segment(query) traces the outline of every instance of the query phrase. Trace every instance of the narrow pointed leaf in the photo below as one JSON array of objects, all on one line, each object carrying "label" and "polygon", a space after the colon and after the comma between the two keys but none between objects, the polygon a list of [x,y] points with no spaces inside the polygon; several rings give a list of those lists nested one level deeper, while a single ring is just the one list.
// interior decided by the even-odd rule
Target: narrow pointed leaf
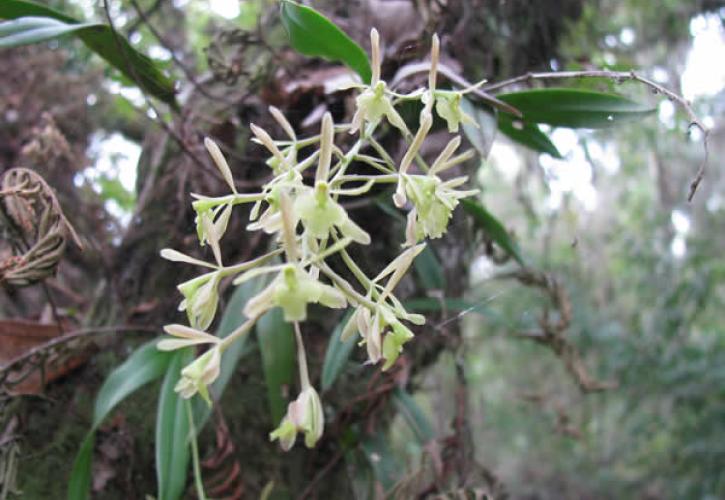
[{"label": "narrow pointed leaf", "polygon": [[413,263],[414,269],[419,281],[425,289],[434,290],[443,290],[446,286],[446,280],[443,271],[442,265],[430,246],[426,246],[415,259]]},{"label": "narrow pointed leaf", "polygon": [[392,489],[403,474],[403,469],[396,459],[383,433],[378,432],[372,435],[365,436],[361,441],[361,448],[373,471],[376,481],[382,485],[384,491],[388,491]]},{"label": "narrow pointed leaf", "polygon": [[413,432],[417,439],[420,445],[424,445],[434,439],[435,435],[432,425],[423,411],[410,394],[400,388],[396,388],[393,392],[393,401],[397,409]]},{"label": "narrow pointed leaf", "polygon": [[272,423],[275,426],[279,424],[286,411],[287,401],[286,394],[294,382],[294,378],[296,362],[296,352],[294,335],[291,324],[284,321],[281,308],[274,308],[259,319],[256,328],[257,335],[262,358],[265,380],[267,387]]},{"label": "narrow pointed leaf", "polygon": [[464,124],[463,129],[466,136],[482,157],[487,158],[496,136],[496,132],[499,131],[511,139],[535,151],[547,153],[556,158],[563,158],[547,135],[543,133],[535,123],[527,122],[508,113],[500,113],[485,106],[476,106],[470,101],[464,98],[461,102],[462,109],[476,120],[478,127],[471,124]]},{"label": "narrow pointed leaf", "polygon": [[78,23],[78,20],[59,11],[51,8],[43,4],[27,0],[3,0],[0,3],[0,19],[14,19],[26,16],[48,17],[68,23]]},{"label": "narrow pointed leaf", "polygon": [[292,47],[299,52],[308,56],[321,57],[331,61],[341,62],[357,73],[365,83],[369,83],[371,79],[371,70],[367,55],[361,47],[351,39],[339,28],[322,14],[311,8],[290,0],[281,0],[281,20],[288,34]]},{"label": "narrow pointed leaf", "polygon": [[501,132],[514,141],[528,148],[541,153],[547,153],[553,157],[559,159],[563,158],[561,154],[547,135],[539,129],[537,125],[533,123],[523,121],[510,115],[499,114],[498,127]]},{"label": "narrow pointed leaf", "polygon": [[355,335],[343,342],[341,337],[344,327],[347,323],[353,311],[351,311],[344,315],[342,319],[335,328],[329,341],[323,365],[321,379],[321,386],[323,391],[329,389],[334,383],[343,371],[356,344],[356,340]]},{"label": "narrow pointed leaf", "polygon": [[88,496],[90,491],[91,483],[93,451],[95,440],[95,429],[86,434],[86,435],[75,458],[69,480],[67,496],[68,500],[85,500]]},{"label": "narrow pointed leaf", "polygon": [[591,129],[604,128],[643,118],[655,111],[655,108],[635,102],[618,94],[568,88],[547,88],[500,94],[496,97],[521,111],[526,122],[549,124],[553,126],[575,128],[587,128]]},{"label": "narrow pointed leaf", "polygon": [[[5,30],[14,30],[14,34],[3,42],[0,34],[0,48],[38,42],[65,35],[72,34],[83,41],[86,46],[104,59],[112,66],[117,69],[128,79],[133,82],[146,92],[173,106],[175,102],[174,82],[164,74],[154,61],[131,46],[125,38],[106,24],[84,23],[72,17],[41,4],[26,0],[1,0],[0,5],[0,19],[5,19]],[[46,17],[46,27],[43,31],[37,28],[38,20],[32,22],[36,25],[35,30],[26,33],[15,31],[19,23],[27,22],[27,17],[34,18]],[[51,25],[52,21],[57,22]]]},{"label": "narrow pointed leaf", "polygon": [[489,237],[520,264],[523,266],[524,262],[519,251],[518,246],[509,234],[501,222],[487,210],[478,203],[469,199],[464,199],[460,201],[465,211],[472,216],[477,226],[484,230]]},{"label": "narrow pointed leaf", "polygon": [[188,348],[174,352],[166,372],[159,396],[159,401],[156,424],[156,469],[158,485],[158,500],[176,500],[182,497],[187,481],[187,472],[190,456],[189,438],[190,428],[184,401],[174,389],[181,376],[181,369],[193,360],[193,349]]},{"label": "narrow pointed leaf", "polygon": [[170,363],[173,353],[159,351],[156,346],[158,338],[143,345],[125,362],[113,371],[106,380],[98,393],[94,409],[94,426],[98,425],[119,402],[145,384],[162,376],[166,371]]},{"label": "narrow pointed leaf", "polygon": [[111,372],[99,391],[94,408],[93,425],[83,442],[74,462],[68,486],[68,498],[75,500],[87,498],[90,489],[92,456],[96,429],[117,404],[144,385],[162,376],[166,371],[173,354],[159,351],[156,347],[158,338],[139,347],[124,363]]},{"label": "narrow pointed leaf", "polygon": [[362,447],[348,448],[344,453],[344,458],[347,472],[347,476],[350,483],[350,487],[353,494],[353,498],[363,500],[372,500],[376,498],[375,493],[375,475],[371,465],[371,459],[367,457]]},{"label": "narrow pointed leaf", "polygon": [[15,20],[0,22],[0,48],[8,48],[37,43],[78,32],[93,26],[103,26],[101,25],[88,23],[80,24],[70,24],[50,18],[44,17],[23,17]]},{"label": "narrow pointed leaf", "polygon": [[[242,311],[247,301],[262,289],[267,281],[263,278],[257,278],[236,287],[224,310],[217,332],[217,337],[224,338],[247,320]],[[219,377],[213,382],[209,388],[213,401],[219,401],[232,377],[241,358],[249,352],[248,334],[235,342],[226,349],[222,357]],[[211,411],[208,404],[200,398],[194,398],[193,403],[196,432],[200,432],[209,416]]]},{"label": "narrow pointed leaf", "polygon": [[461,98],[461,110],[473,118],[476,124],[466,123],[461,124],[463,131],[468,139],[483,159],[488,157],[492,146],[495,139],[497,130],[496,119],[497,112],[489,108],[474,105],[469,99]]}]

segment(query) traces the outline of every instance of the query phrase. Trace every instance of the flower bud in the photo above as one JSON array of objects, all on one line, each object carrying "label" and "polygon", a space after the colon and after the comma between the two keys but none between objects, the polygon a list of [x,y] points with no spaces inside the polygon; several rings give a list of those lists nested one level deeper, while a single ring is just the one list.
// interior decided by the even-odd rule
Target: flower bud
[{"label": "flower bud", "polygon": [[373,87],[369,87],[360,94],[356,99],[357,110],[352,120],[352,127],[349,133],[354,133],[363,127],[365,122],[378,124],[384,115],[392,126],[397,128],[406,136],[410,134],[404,121],[392,104],[387,94],[387,87],[385,82],[381,80],[376,83]]},{"label": "flower bud", "polygon": [[219,338],[202,331],[178,324],[173,324],[164,326],[165,333],[178,338],[174,339],[163,339],[157,344],[157,348],[162,351],[170,351],[186,347],[208,343],[212,344],[216,344],[220,342]]},{"label": "flower bud", "polygon": [[197,212],[196,223],[197,233],[201,246],[203,246],[208,243],[212,249],[217,264],[221,265],[222,260],[221,258],[220,241],[226,231],[232,210],[232,203],[225,203],[213,209],[204,209]]},{"label": "flower bud", "polygon": [[457,133],[459,130],[459,124],[464,123],[476,124],[475,120],[461,109],[461,102],[462,96],[461,92],[443,91],[436,91],[436,111],[439,116],[447,122],[448,130],[451,133]]},{"label": "flower bud", "polygon": [[394,321],[391,325],[392,329],[385,337],[382,349],[385,362],[381,371],[385,371],[393,365],[402,351],[404,344],[414,337],[414,335],[411,330],[398,321]]},{"label": "flower bud", "polygon": [[281,422],[278,428],[270,433],[270,441],[279,440],[283,450],[288,451],[294,444],[297,433],[305,433],[305,445],[309,448],[314,447],[322,435],[324,426],[324,414],[320,398],[317,392],[312,386],[308,386],[299,395],[297,399],[289,404],[287,413]]},{"label": "flower bud", "polygon": [[230,168],[219,147],[214,141],[207,137],[204,140],[204,144],[206,148],[223,177],[232,191],[236,194],[236,190]]},{"label": "flower bud", "polygon": [[217,345],[188,365],[181,372],[181,378],[175,387],[175,391],[179,393],[183,398],[188,399],[198,392],[207,403],[211,406],[211,400],[209,395],[207,386],[214,382],[218,377],[220,372],[221,356],[221,348]]},{"label": "flower bud", "polygon": [[218,293],[218,285],[221,278],[219,272],[211,272],[203,275],[178,285],[178,288],[185,298],[179,306],[179,310],[186,311],[189,322],[192,327],[202,330],[206,330],[212,322],[216,312],[219,298]]}]

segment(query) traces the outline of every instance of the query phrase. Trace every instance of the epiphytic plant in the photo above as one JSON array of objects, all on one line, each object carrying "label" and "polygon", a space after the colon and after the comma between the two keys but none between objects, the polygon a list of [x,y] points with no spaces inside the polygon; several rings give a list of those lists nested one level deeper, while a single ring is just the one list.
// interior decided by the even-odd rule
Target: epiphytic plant
[{"label": "epiphytic plant", "polygon": [[[418,154],[432,127],[434,111],[447,121],[449,131],[457,131],[460,123],[470,119],[460,108],[461,92],[436,90],[439,38],[433,35],[428,86],[405,95],[392,92],[381,78],[380,40],[376,29],[371,30],[372,76],[369,84],[362,85],[352,123],[335,125],[329,112],[323,116],[320,135],[300,139],[279,109],[269,108],[272,115],[289,137],[275,141],[267,132],[252,124],[255,141],[266,148],[270,156],[267,163],[275,175],[258,193],[242,194],[236,191],[232,173],[219,148],[209,138],[204,143],[232,193],[216,198],[195,195],[196,226],[200,243],[211,247],[215,262],[204,262],[167,248],[160,253],[166,259],[202,266],[210,271],[178,286],[184,298],[179,307],[187,313],[189,326],[174,324],[164,328],[175,339],[163,339],[158,346],[162,351],[209,343],[209,350],[185,367],[175,390],[187,399],[198,393],[211,405],[207,387],[219,376],[223,351],[248,332],[260,316],[273,307],[282,308],[285,321],[294,323],[301,393],[290,405],[279,427],[270,434],[286,451],[293,446],[297,432],[304,433],[306,446],[313,447],[323,433],[324,417],[319,395],[310,383],[300,323],[307,318],[307,304],[316,303],[332,308],[356,308],[343,330],[343,339],[357,333],[366,348],[370,365],[382,362],[382,371],[390,368],[414,333],[407,324],[422,325],[425,317],[407,312],[393,291],[425,245],[424,239],[442,237],[459,199],[478,193],[474,190],[456,190],[468,181],[466,176],[443,180],[439,175],[473,156],[473,151],[456,154],[462,139],[455,135],[430,165]],[[350,244],[370,245],[371,236],[352,220],[340,202],[341,198],[365,195],[375,184],[397,184],[393,199],[398,208],[409,209],[402,253],[373,278],[368,277],[346,251]],[[223,340],[206,332],[217,311],[219,282],[223,277],[235,275],[235,285],[264,274],[275,275],[269,284],[244,306],[247,321]],[[273,234],[278,248],[249,261],[225,266],[219,249],[234,205],[253,203],[248,230]],[[399,166],[375,139],[375,131],[385,120],[399,131],[408,146]],[[396,107],[405,101],[421,101],[423,105],[416,132],[411,134]],[[333,270],[325,260],[337,254],[358,282],[352,284]],[[334,143],[337,133],[355,134],[358,140],[345,152]],[[350,170],[354,162],[362,162],[380,172],[373,175],[362,175]],[[305,183],[305,172],[317,165],[312,186]],[[316,146],[316,151],[300,159],[301,149]],[[285,262],[273,264],[268,263],[281,254]],[[369,148],[377,154],[362,153]]]}]

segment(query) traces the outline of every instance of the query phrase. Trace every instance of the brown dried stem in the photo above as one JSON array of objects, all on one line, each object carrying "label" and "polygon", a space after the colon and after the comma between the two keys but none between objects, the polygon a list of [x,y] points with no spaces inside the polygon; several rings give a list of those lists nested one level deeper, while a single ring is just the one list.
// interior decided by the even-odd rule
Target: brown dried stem
[{"label": "brown dried stem", "polygon": [[499,274],[496,278],[514,279],[526,286],[538,288],[545,292],[549,298],[553,306],[558,312],[558,318],[554,320],[547,307],[539,320],[540,329],[531,331],[520,332],[518,335],[526,339],[534,341],[546,346],[563,362],[568,372],[573,378],[582,392],[586,393],[597,392],[616,388],[618,384],[614,381],[598,381],[589,374],[577,348],[567,340],[564,334],[571,324],[572,310],[571,302],[565,288],[553,277],[542,272],[528,268],[522,268],[511,272]]}]

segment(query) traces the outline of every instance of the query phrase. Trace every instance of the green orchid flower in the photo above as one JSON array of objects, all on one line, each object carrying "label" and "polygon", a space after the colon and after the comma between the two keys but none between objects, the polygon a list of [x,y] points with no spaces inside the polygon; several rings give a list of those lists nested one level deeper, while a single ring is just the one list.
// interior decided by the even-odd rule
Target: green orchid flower
[{"label": "green orchid flower", "polygon": [[311,385],[302,390],[297,399],[289,404],[287,413],[277,428],[270,433],[270,441],[279,440],[281,448],[286,451],[292,448],[298,433],[303,433],[305,437],[305,445],[309,448],[313,448],[322,435],[324,427],[324,414],[320,398],[317,392]]},{"label": "green orchid flower", "polygon": [[[382,359],[386,359],[381,370],[386,371],[394,364],[402,350],[402,346],[414,336],[413,332],[400,321],[405,320],[417,325],[425,324],[425,318],[421,315],[408,313],[392,292],[412,264],[415,258],[425,248],[425,244],[420,244],[405,250],[384,268],[370,283],[370,287],[367,294],[367,299],[375,299],[374,305],[368,307],[360,305],[343,328],[340,340],[344,341],[357,332],[362,338],[361,344],[366,345],[369,363],[376,364]],[[384,286],[378,283],[387,278]]]},{"label": "green orchid flower", "polygon": [[404,121],[391,102],[386,82],[380,79],[381,65],[380,44],[378,30],[371,29],[371,60],[372,78],[369,86],[363,86],[364,90],[356,99],[356,111],[352,119],[350,132],[351,134],[363,129],[366,122],[377,125],[384,116],[392,126],[398,128],[405,136],[410,134]]},{"label": "green orchid flower", "polygon": [[388,370],[396,361],[403,349],[403,345],[414,337],[413,332],[398,320],[394,320],[389,324],[392,330],[387,333],[383,341],[382,350],[382,356],[385,360],[382,371]]},{"label": "green orchid flower", "polygon": [[451,139],[432,165],[426,175],[401,175],[399,191],[406,195],[399,198],[410,199],[414,207],[408,216],[408,223],[406,229],[406,246],[413,245],[425,237],[439,238],[446,232],[449,220],[460,199],[477,194],[479,190],[467,190],[459,191],[455,189],[469,180],[465,175],[444,181],[437,174],[471,158],[474,153],[470,150],[461,154],[453,156],[462,141],[458,136]]},{"label": "green orchid flower", "polygon": [[461,106],[462,92],[450,91],[442,91],[440,90],[435,92],[435,108],[438,115],[447,122],[448,130],[451,133],[458,133],[460,124],[468,124],[477,125],[474,119],[462,110]]},{"label": "green orchid flower", "polygon": [[300,194],[295,201],[294,206],[295,215],[301,220],[306,230],[315,238],[324,239],[328,237],[333,228],[338,228],[343,235],[361,244],[369,244],[371,240],[369,234],[352,221],[342,206],[331,197],[328,185],[325,181],[319,181],[313,190],[309,188],[304,194]]},{"label": "green orchid flower", "polygon": [[197,328],[201,330],[206,330],[212,322],[215,316],[217,310],[219,298],[218,291],[218,286],[221,279],[221,273],[217,271],[213,272],[207,273],[178,285],[178,289],[185,298],[179,305],[179,311],[186,311],[189,323],[193,328]]},{"label": "green orchid flower", "polygon": [[212,384],[218,377],[220,373],[221,355],[221,349],[219,343],[197,359],[182,369],[180,379],[176,385],[174,390],[180,394],[183,398],[188,399],[198,392],[201,397],[211,406],[211,401],[208,390],[208,385]]},{"label": "green orchid flower", "polygon": [[347,303],[345,296],[338,290],[332,286],[324,284],[314,278],[300,266],[295,264],[286,264],[276,278],[263,290],[257,295],[248,301],[243,313],[248,317],[256,317],[273,307],[282,307],[284,314],[284,319],[289,322],[306,320],[307,315],[307,305],[311,303],[319,303],[331,308],[344,308]]}]

